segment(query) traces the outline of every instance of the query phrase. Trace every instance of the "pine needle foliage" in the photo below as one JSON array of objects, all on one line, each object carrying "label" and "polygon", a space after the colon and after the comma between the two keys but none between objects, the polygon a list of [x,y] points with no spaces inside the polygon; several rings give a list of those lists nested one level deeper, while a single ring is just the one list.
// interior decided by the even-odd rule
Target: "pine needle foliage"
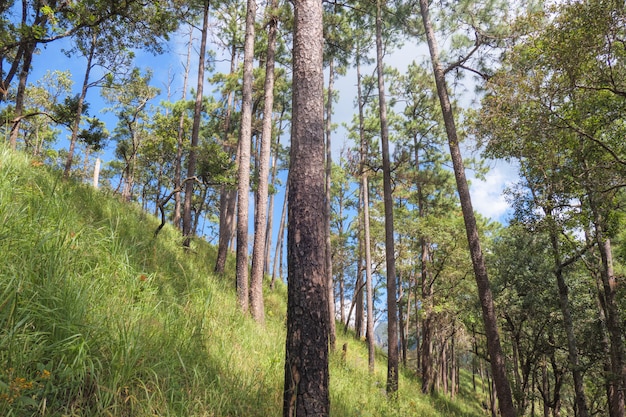
[{"label": "pine needle foliage", "polygon": [[[60,173],[0,145],[0,416],[277,416],[281,415],[286,308],[286,288],[280,284],[273,292],[265,291],[267,322],[263,328],[241,313],[236,304],[234,259],[229,260],[226,274],[221,279],[212,275],[216,249],[202,241],[193,241],[191,250],[183,251],[179,232],[166,226],[155,239],[153,233],[160,222],[135,207],[84,184],[63,180]],[[397,403],[386,400],[383,364],[371,377],[368,373],[366,345],[348,337],[340,337],[337,345],[350,344],[345,358],[338,352],[331,357],[331,416],[484,416],[479,398],[465,390],[460,402],[420,395],[418,382],[409,375],[400,375],[400,390]]]}]

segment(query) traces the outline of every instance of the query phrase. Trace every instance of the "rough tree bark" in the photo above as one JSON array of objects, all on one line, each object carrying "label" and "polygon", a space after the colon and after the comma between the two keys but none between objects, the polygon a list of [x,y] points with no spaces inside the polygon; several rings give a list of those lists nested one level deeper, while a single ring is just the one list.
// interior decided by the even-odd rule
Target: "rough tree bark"
[{"label": "rough tree bark", "polygon": [[263,122],[259,163],[257,199],[252,260],[252,267],[250,287],[250,307],[253,318],[260,324],[264,323],[263,284],[268,208],[268,194],[269,188],[268,181],[273,121],[274,81],[275,53],[278,21],[275,14],[278,5],[277,0],[273,0],[269,6],[268,41],[266,61],[266,75],[264,85],[264,99]]},{"label": "rough tree bark", "polygon": [[332,111],[332,104],[334,89],[334,61],[331,57],[329,65],[329,70],[328,95],[326,111],[326,168],[325,172],[326,176],[326,206],[328,214],[326,224],[326,265],[328,276],[328,298],[329,302],[328,306],[329,310],[329,342],[331,351],[335,351],[336,337],[335,312],[334,283],[333,278],[332,255],[330,225],[331,197],[331,183],[332,161],[331,149]]},{"label": "rough tree bark", "polygon": [[288,306],[283,415],[287,417],[328,416],[330,405],[328,386],[328,285],[325,257],[326,204],[323,198],[325,185],[324,168],[323,26],[322,24],[322,0],[294,0],[293,93],[293,110],[289,182],[288,229]]},{"label": "rough tree bark", "polygon": [[376,30],[377,71],[379,100],[379,106],[381,133],[381,141],[383,165],[383,180],[385,231],[386,262],[387,274],[387,304],[388,326],[388,369],[386,390],[390,395],[398,391],[398,372],[399,366],[398,337],[397,307],[396,298],[397,287],[396,282],[394,236],[393,213],[393,201],[391,185],[391,175],[388,126],[384,81],[382,34],[382,21],[381,0],[377,0]]},{"label": "rough tree bark", "polygon": [[244,55],[242,97],[242,108],[240,134],[239,149],[240,155],[238,175],[237,235],[236,252],[236,283],[238,303],[244,313],[248,311],[249,304],[248,293],[249,289],[248,280],[248,230],[249,202],[251,142],[253,62],[254,46],[254,23],[256,11],[256,0],[247,0],[246,29],[244,45]]}]

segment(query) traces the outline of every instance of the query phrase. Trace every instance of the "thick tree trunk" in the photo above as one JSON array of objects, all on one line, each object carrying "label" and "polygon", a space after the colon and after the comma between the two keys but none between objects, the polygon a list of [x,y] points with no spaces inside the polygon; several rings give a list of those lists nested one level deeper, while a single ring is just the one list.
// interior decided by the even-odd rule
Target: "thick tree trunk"
[{"label": "thick tree trunk", "polygon": [[381,4],[382,0],[377,0],[376,29],[377,70],[379,101],[379,107],[381,131],[381,141],[383,165],[383,183],[385,222],[385,236],[387,279],[387,304],[388,326],[388,368],[386,389],[388,394],[395,394],[398,389],[398,325],[397,321],[396,286],[393,211],[393,201],[391,185],[391,174],[386,102],[385,94],[384,79],[382,36],[382,17]]},{"label": "thick tree trunk", "polygon": [[[197,86],[194,108],[194,115],[192,127],[191,142],[191,146],[187,162],[188,166],[187,175],[188,178],[195,176],[197,154],[196,150],[199,140],[200,126],[200,122],[202,110],[202,102],[204,78],[206,48],[208,29],[208,20],[210,1],[205,0],[203,12],[203,22],[199,55]],[[192,200],[194,192],[194,182],[188,180],[185,185],[185,194],[183,212],[183,247],[189,248],[192,235]]]},{"label": "thick tree trunk", "polygon": [[241,122],[239,148],[240,154],[238,178],[237,233],[236,266],[236,282],[238,303],[244,313],[248,311],[249,303],[248,294],[249,290],[248,279],[248,232],[250,173],[252,122],[252,98],[253,64],[256,4],[255,0],[247,0],[246,31],[244,45],[244,55]]},{"label": "thick tree trunk", "polygon": [[325,255],[326,204],[320,196],[324,194],[324,141],[323,42],[322,5],[321,0],[294,0],[293,76],[293,109],[290,170],[289,178],[288,267],[288,310],[283,413],[284,417],[328,416],[330,407],[328,384],[328,284]]},{"label": "thick tree trunk", "polygon": [[439,53],[432,25],[429,17],[428,0],[420,0],[420,8],[430,53],[437,90],[442,110],[458,191],[465,223],[467,236],[480,300],[487,339],[487,343],[500,411],[503,417],[512,417],[516,415],[513,403],[511,390],[506,373],[505,360],[501,347],[497,324],[497,320],[487,272],[482,252],[468,185],[465,175],[463,161],[460,153],[459,144],[453,113],[447,90],[444,71],[439,60]]},{"label": "thick tree trunk", "polygon": [[272,137],[274,90],[274,78],[275,56],[277,29],[277,19],[274,15],[278,4],[277,0],[272,0],[269,10],[268,43],[266,61],[266,76],[264,86],[264,98],[263,123],[259,164],[257,198],[255,222],[255,229],[252,259],[252,269],[250,287],[250,307],[253,318],[260,324],[264,324],[263,282],[265,258],[265,248],[267,227],[269,180],[270,157]]}]

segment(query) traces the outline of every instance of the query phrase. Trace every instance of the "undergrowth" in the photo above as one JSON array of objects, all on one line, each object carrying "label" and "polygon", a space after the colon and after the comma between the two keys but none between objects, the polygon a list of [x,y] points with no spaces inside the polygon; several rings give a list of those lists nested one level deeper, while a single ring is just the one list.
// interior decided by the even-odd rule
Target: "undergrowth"
[{"label": "undergrowth", "polygon": [[[273,292],[265,290],[267,323],[263,329],[238,311],[235,299],[232,258],[223,277],[212,275],[216,249],[200,240],[194,241],[190,251],[183,251],[178,232],[166,226],[156,239],[153,234],[159,222],[136,207],[88,186],[62,180],[58,174],[18,153],[0,147],[0,416],[279,416],[282,412],[282,398],[286,288],[279,284]],[[468,391],[461,402],[424,396],[419,393],[419,384],[410,374],[401,374],[398,402],[389,402],[384,392],[385,360],[379,355],[375,375],[368,374],[366,345],[340,333],[337,346],[348,344],[347,355],[331,354],[331,416],[482,416],[478,398]]]}]

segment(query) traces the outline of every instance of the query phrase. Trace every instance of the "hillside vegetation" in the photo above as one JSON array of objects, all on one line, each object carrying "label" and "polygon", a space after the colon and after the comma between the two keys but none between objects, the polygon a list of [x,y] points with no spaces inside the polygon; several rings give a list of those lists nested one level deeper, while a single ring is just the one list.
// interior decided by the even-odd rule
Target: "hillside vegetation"
[{"label": "hillside vegetation", "polygon": [[[224,277],[213,277],[214,248],[202,241],[195,241],[191,252],[182,251],[178,232],[166,226],[156,238],[152,235],[159,222],[136,207],[88,186],[67,181],[38,162],[0,147],[0,416],[281,416],[286,304],[286,288],[282,285],[266,293],[267,324],[263,329],[236,309],[233,264]],[[363,344],[340,333],[337,346],[349,345],[345,357],[339,352],[331,354],[331,416],[484,416],[479,395],[474,393],[466,375],[457,401],[419,394],[419,382],[408,373],[401,375],[398,402],[388,402],[384,390],[386,373],[384,356],[378,356],[375,376],[367,375],[367,351]]]}]

